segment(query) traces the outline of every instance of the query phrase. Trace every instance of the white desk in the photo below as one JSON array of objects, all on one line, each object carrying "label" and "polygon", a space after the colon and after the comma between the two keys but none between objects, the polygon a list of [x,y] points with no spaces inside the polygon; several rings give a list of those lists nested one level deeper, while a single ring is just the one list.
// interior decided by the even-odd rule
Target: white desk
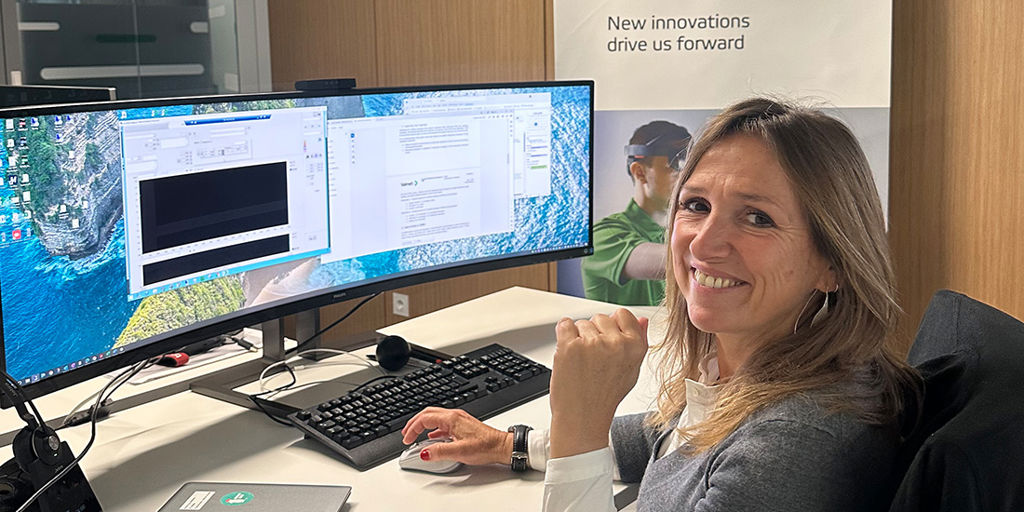
[{"label": "white desk", "polygon": [[[157,510],[181,484],[190,481],[282,482],[344,484],[354,487],[347,510],[384,511],[402,510],[433,511],[540,509],[543,475],[539,472],[511,473],[506,466],[464,468],[455,473],[443,476],[401,471],[394,460],[365,472],[355,471],[315,442],[303,439],[299,430],[279,425],[260,414],[186,391],[112,415],[98,425],[98,439],[81,465],[106,512]],[[563,316],[578,318],[615,311],[614,305],[518,287],[502,291],[382,329],[385,334],[399,334],[411,342],[455,354],[498,342],[550,367],[554,350],[554,323]],[[519,422],[545,427],[550,415],[546,396],[486,421],[500,430]],[[352,382],[376,373],[353,366],[326,366],[298,371],[299,384],[352,372]],[[644,370],[636,390],[620,405],[619,413],[649,409],[653,394],[649,372]],[[78,396],[53,397],[43,413],[48,416],[59,414],[105,383],[99,379],[77,386]],[[60,435],[77,455],[89,437],[88,425],[61,430]],[[638,314],[652,316],[652,332],[659,332],[664,314],[655,308],[630,308]],[[11,409],[0,415],[0,426],[15,428],[18,420]],[[0,450],[4,461],[11,456],[9,446]]]}]

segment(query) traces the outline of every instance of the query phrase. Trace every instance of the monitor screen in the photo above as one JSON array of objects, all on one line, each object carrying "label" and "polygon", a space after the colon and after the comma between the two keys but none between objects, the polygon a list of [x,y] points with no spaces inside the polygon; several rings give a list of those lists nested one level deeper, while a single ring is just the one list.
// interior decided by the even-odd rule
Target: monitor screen
[{"label": "monitor screen", "polygon": [[591,253],[592,82],[543,83],[356,91],[329,96],[294,93],[107,103],[0,111],[0,303],[3,366],[34,397],[218,333],[360,295],[450,276]]}]

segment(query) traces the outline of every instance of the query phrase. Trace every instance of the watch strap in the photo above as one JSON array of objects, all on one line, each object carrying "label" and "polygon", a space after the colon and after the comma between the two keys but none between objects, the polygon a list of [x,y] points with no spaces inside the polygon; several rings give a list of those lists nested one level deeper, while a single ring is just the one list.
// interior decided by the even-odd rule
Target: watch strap
[{"label": "watch strap", "polygon": [[528,468],[528,432],[533,428],[526,425],[519,424],[508,427],[508,432],[513,433],[513,450],[511,458],[511,469],[515,472],[525,472]]}]

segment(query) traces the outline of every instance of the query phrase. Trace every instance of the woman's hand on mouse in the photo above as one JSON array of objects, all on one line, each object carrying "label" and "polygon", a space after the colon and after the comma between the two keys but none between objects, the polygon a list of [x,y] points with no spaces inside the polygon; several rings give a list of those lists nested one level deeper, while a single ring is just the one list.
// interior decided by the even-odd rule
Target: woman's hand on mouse
[{"label": "woman's hand on mouse", "polygon": [[453,460],[472,465],[478,465],[498,463],[505,464],[510,463],[512,452],[512,434],[498,430],[486,425],[461,409],[447,409],[435,407],[428,407],[411,418],[403,429],[403,443],[412,444],[422,431],[428,430],[428,437],[432,439],[441,438],[452,438],[451,442],[434,444],[427,448],[431,460]]},{"label": "woman's hand on mouse", "polygon": [[609,429],[617,406],[637,382],[641,364],[648,348],[647,335],[648,318],[638,319],[626,309],[618,309],[611,315],[596,315],[589,320],[562,319],[556,326],[557,341],[550,387],[550,403],[552,414],[550,441],[550,457],[557,458],[583,453],[607,446]]}]

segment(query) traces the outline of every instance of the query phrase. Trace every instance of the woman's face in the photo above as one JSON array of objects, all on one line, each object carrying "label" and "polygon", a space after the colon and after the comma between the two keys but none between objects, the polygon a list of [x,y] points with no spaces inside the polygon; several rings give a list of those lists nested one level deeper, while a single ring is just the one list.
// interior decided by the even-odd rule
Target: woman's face
[{"label": "woman's face", "polygon": [[826,261],[815,249],[803,209],[774,152],[759,139],[748,135],[732,135],[718,142],[703,155],[689,179],[681,188],[671,241],[673,269],[691,321],[698,329],[718,335],[748,340],[774,339],[792,332],[797,317],[815,289],[830,290],[834,279]]}]

